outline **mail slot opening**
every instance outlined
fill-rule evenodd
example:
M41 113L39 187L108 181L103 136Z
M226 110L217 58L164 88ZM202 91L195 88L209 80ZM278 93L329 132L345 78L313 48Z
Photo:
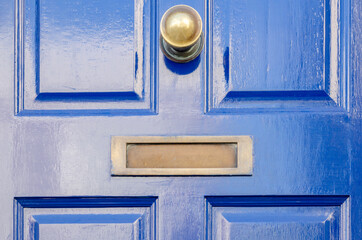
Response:
M253 163L252 150L252 138L249 136L174 136L170 137L158 136L113 136L111 142L112 176L146 176L194 175L252 175L252 167Z
M126 164L127 168L237 168L237 143L150 143L133 143L131 144L127 144L127 149Z

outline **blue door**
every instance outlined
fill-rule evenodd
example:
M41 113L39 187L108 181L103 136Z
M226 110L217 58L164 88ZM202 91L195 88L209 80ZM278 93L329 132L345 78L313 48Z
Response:
M181 2L174 0L0 0L0 232L0 240L153 239L167 240L256 239L362 239L362 177L362 77L360 60L362 56L361 16L362 2L357 0L201 0ZM160 46L160 24L162 16L170 7L185 3L197 10L202 22L202 52L198 57L186 63L174 62Z

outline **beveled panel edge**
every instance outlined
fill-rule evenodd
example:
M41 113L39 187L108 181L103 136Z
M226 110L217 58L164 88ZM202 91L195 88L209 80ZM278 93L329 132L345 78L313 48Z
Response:
M237 114L283 112L301 112L326 113L343 114L350 113L351 107L350 99L351 97L351 89L352 85L351 80L350 60L351 56L350 52L351 40L351 0L335 0L339 8L335 10L338 12L337 20L338 19L337 33L334 37L339 44L336 47L338 52L337 56L338 74L339 81L335 81L339 85L338 98L332 98L328 92L323 91L319 92L328 96L327 98L301 98L296 100L284 102L284 104L275 104L279 101L272 101L267 99L256 102L252 101L242 101L244 106L230 107L221 106L213 103L213 85L212 81L213 77L213 46L212 42L213 34L212 30L213 24L213 4L214 0L205 0L205 62L204 69L205 73L204 80L205 91L204 96L204 113L217 115L222 114ZM325 8L325 13L330 10L330 2ZM330 63L330 59L325 61L325 65ZM331 23L325 24L325 27ZM326 79L324 79L326 84Z
M151 240L157 239L158 213L157 214L158 196L126 196L122 197L114 196L63 196L55 197L46 196L42 197L14 197L13 202L13 240L24 240L24 209L29 208L46 208L50 209L55 208L116 208L122 208L126 207L131 208L149 208L150 214L150 232Z
M112 164L111 175L114 176L172 176L170 175L179 176L210 176L217 175L224 176L231 175L241 175L252 176L253 159L253 141L251 136L175 136L171 137L155 136L112 136L111 141L111 160ZM130 143L237 143L237 168L146 168L127 168L126 165L126 146Z
M213 239L212 233L213 225L212 220L214 212L213 210L218 208L237 207L246 207L250 208L257 207L313 207L319 206L323 207L334 206L340 207L341 216L340 237L343 240L347 240L351 239L351 227L350 202L351 200L349 195L258 195L246 195L242 196L238 195L227 195L223 196L205 196L204 201L204 239L209 240Z
M147 51L146 55L149 54L149 59L143 60L150 63L144 71L148 71L148 78L143 81L149 81L147 104L146 105L143 97L136 101L141 105L140 108L114 107L111 106L106 108L90 108L80 109L76 108L60 109L54 109L46 107L33 107L27 108L25 105L27 101L25 95L25 77L26 73L25 66L25 19L26 12L25 5L25 0L15 0L14 5L14 90L14 116L72 116L76 117L81 116L127 116L150 115L154 115L158 114L158 95L157 91L158 71L158 52L157 48L158 36L158 0L150 0L148 12L150 15L148 32L147 32L150 43L150 47L145 49L143 53L145 56L145 51ZM134 92L137 96L141 93L139 89ZM36 98L28 100L30 102L36 100ZM146 31L144 27L142 31ZM144 32L142 36L146 36ZM146 89L142 88L144 92Z

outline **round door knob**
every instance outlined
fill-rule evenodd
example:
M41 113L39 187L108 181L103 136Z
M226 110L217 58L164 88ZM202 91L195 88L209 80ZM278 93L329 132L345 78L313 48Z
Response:
M183 63L188 62L196 58L201 53L204 43L204 39L202 31L202 21L200 16L196 10L189 6L185 5L176 5L167 10L162 17L160 27L161 34L160 39L160 43L161 49L167 58L173 61Z

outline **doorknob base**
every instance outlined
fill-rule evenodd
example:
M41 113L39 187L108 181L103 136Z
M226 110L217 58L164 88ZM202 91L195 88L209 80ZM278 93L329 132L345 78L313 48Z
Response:
M204 37L202 33L201 35L195 44L189 48L181 51L176 49L171 46L163 39L162 34L160 37L160 43L161 49L163 53L169 60L180 63L186 63L191 61L198 57L202 51L204 43Z

